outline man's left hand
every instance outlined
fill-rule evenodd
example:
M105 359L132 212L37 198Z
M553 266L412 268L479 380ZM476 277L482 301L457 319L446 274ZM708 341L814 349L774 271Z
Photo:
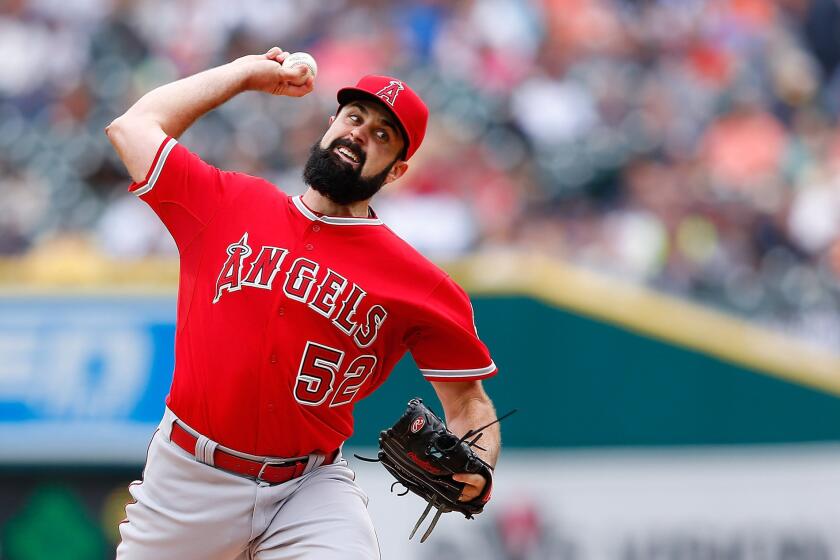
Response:
M484 477L478 474L466 473L461 473L452 475L453 480L466 484L465 485L458 501L464 502L468 502L473 500L481 494L487 482Z

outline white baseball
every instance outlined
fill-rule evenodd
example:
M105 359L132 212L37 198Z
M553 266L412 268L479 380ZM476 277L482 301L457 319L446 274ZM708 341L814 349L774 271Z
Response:
M317 65L315 59L309 54L305 52L295 52L286 57L282 63L282 67L287 68L291 68L302 65L307 67L314 78L317 74Z

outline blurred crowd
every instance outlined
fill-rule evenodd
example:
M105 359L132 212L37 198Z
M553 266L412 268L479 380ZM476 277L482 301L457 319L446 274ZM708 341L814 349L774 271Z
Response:
M102 130L145 92L160 84L273 46L311 52L320 64L315 94L297 100L245 93L198 122L181 141L213 165L263 176L290 193L302 192L301 166L336 108L334 92L366 72L395 73L421 92L433 112L429 132L406 177L379 194L374 207L390 226L432 258L443 259L472 251L533 250L720 307L836 348L840 342L840 98L840 1L831 0L368 0L237 0L4 0L0 12L0 256L64 250L82 243L118 258L173 254L175 249L151 212L126 193L127 176Z

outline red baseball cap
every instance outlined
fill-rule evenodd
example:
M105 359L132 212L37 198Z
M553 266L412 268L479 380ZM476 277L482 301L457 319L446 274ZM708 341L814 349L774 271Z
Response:
M405 161L414 154L421 144L425 134L428 117L428 108L419 96L402 81L392 77L377 75L368 75L361 78L355 87L347 87L340 89L337 93L337 99L340 107L355 100L364 99L377 101L383 104L396 118L401 128L406 143L405 150Z

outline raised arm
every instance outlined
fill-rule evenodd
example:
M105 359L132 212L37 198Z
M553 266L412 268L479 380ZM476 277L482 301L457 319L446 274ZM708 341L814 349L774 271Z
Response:
M252 90L278 95L300 97L313 90L313 80L303 65L287 70L280 65L288 53L274 46L266 54L245 56L232 62L159 87L146 94L125 113L106 127L105 132L127 169L132 179L139 182L144 179L160 145L166 136L178 138L200 117L242 92Z
M448 429L460 438L468 431L488 424L496 419L496 413L491 400L484 390L480 381L470 381L466 382L431 382L443 407ZM495 467L500 451L501 440L499 423L484 429L479 443L486 451L475 448L476 453L492 467ZM480 495L486 482L480 475L464 473L452 476L456 480L466 484L461 497L461 501L469 501Z

